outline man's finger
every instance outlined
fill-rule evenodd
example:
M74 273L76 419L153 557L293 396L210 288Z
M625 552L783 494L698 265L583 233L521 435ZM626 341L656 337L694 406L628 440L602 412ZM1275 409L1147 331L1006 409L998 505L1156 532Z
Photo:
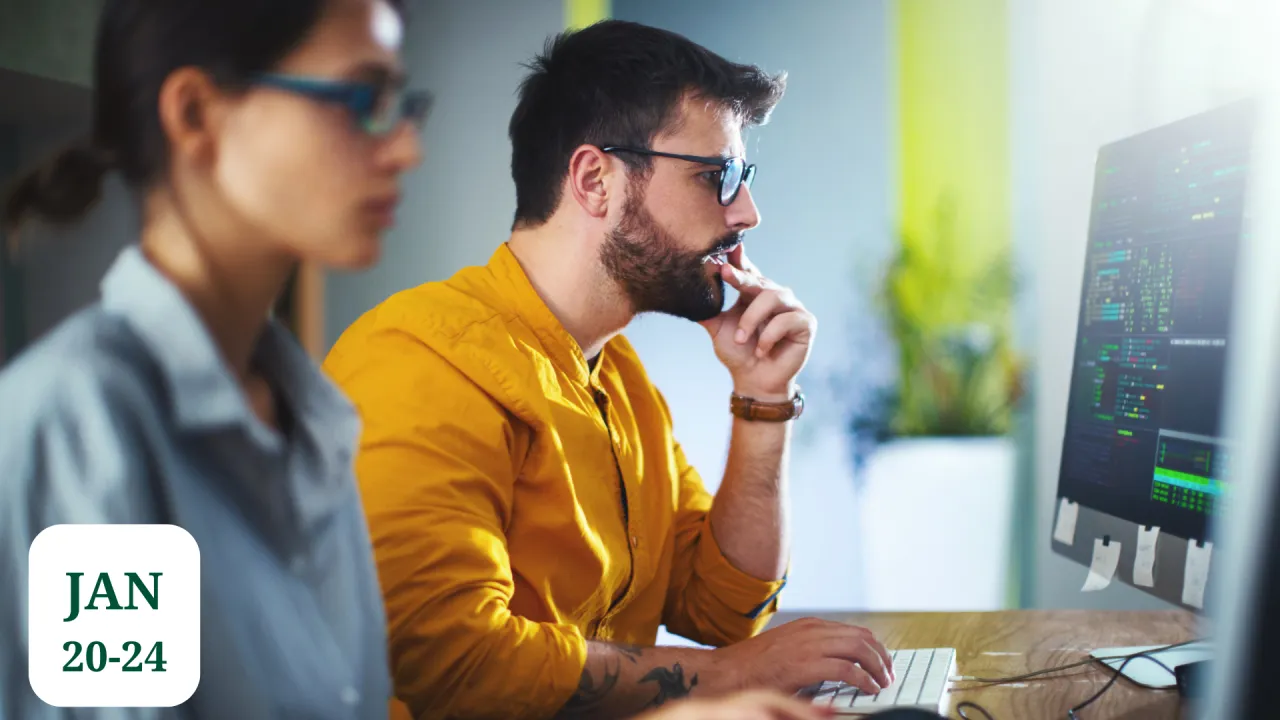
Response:
M809 317L806 313L799 311L792 311L779 314L772 318L761 333L757 343L756 356L762 358L767 356L780 341L787 340L801 343L808 342L812 329Z
M866 669L854 662L844 659L830 657L813 664L813 668L824 681L837 681L858 687L861 691L871 694L878 694L884 686L878 682Z
M740 244L735 250L729 253L727 257L727 263L739 269L748 275L753 275L759 278L765 277L747 256L745 248L745 244Z
M764 290L768 284L762 277L745 271L731 265L726 264L721 266L721 277L744 297L750 299Z
M851 662L860 666L881 687L886 687L893 683L888 669L892 661L887 654L881 655L882 648L874 638L859 635L855 637L837 637L824 641L817 649L824 657L838 659L843 662Z
M893 678L892 667L892 655L870 630L864 627L843 623L832 623L833 627L826 629L824 640L837 640L842 642L851 643L858 647L857 643L862 643L876 652L885 666L890 669L891 680Z
M735 337L736 342L742 345L772 318L787 311L797 304L793 298L788 298L783 292L775 290L765 290L751 299L738 322Z
M896 680L896 674L893 669L892 653L869 631L864 628L859 628L864 631L867 643L878 654L887 670L890 681Z

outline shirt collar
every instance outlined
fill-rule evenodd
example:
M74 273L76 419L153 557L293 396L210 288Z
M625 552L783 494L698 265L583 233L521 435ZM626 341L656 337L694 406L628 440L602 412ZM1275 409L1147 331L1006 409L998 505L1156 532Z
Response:
M275 452L285 451L284 438L259 420L195 309L180 291L146 260L138 246L124 249L101 282L103 309L125 319L156 363L167 389L173 418L180 429L196 431L240 425L258 445ZM271 320L254 349L254 360L272 386L282 393L300 439L304 439L322 466L311 476L315 482L332 483L339 478L346 481L360 427L357 412L340 390L329 381L283 326ZM300 497L328 505L325 497L303 493Z
M242 392L223 360L205 326L185 296L144 257L139 246L129 246L122 251L101 282L103 308L107 311L122 317L136 334L156 363L166 383L175 422L184 429L205 429L234 423L250 412Z
M556 366L566 373L579 385L597 386L601 367L607 362L606 353L603 349L593 369L589 364L580 346L550 309L531 283L525 271L506 242L495 251L488 265L498 283L500 293L510 304L509 311L522 319L542 343L544 350Z

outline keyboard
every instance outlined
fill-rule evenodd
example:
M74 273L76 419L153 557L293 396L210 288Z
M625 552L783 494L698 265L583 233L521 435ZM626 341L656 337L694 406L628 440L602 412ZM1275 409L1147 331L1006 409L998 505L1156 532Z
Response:
M944 715L944 705L948 695L950 678L956 674L955 653L954 648L936 648L891 651L896 678L894 684L875 695L862 692L856 687L835 681L829 681L802 691L801 696L816 705L829 708L841 715L869 714L893 708L915 708Z

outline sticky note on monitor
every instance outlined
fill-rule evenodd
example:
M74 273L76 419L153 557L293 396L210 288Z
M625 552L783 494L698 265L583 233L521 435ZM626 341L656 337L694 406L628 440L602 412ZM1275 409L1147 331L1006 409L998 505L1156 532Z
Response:
M1203 545L1199 545L1195 540L1189 540L1187 544L1187 550L1184 574L1184 585L1182 593L1182 603L1203 610L1204 597L1210 565L1213 543L1206 541Z
M1154 587L1154 567L1156 556L1156 550L1160 529L1157 525L1147 528L1139 526L1133 575L1133 581L1136 586L1147 587Z
M1115 540L1101 539L1095 539L1093 556L1088 575L1082 588L1082 592L1091 592L1101 590L1109 586L1118 566L1121 548L1121 543Z
M1073 544L1077 521L1079 513L1079 504L1063 497L1060 501L1053 537L1055 541L1068 545Z

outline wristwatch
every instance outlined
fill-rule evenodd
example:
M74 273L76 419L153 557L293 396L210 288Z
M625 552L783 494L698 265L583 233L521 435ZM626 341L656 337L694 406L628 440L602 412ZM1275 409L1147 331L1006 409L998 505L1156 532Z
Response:
M805 399L802 391L798 387L792 400L776 403L767 403L733 393L731 397L730 406L731 413L736 417L750 421L777 422L784 422L799 418L803 414Z

